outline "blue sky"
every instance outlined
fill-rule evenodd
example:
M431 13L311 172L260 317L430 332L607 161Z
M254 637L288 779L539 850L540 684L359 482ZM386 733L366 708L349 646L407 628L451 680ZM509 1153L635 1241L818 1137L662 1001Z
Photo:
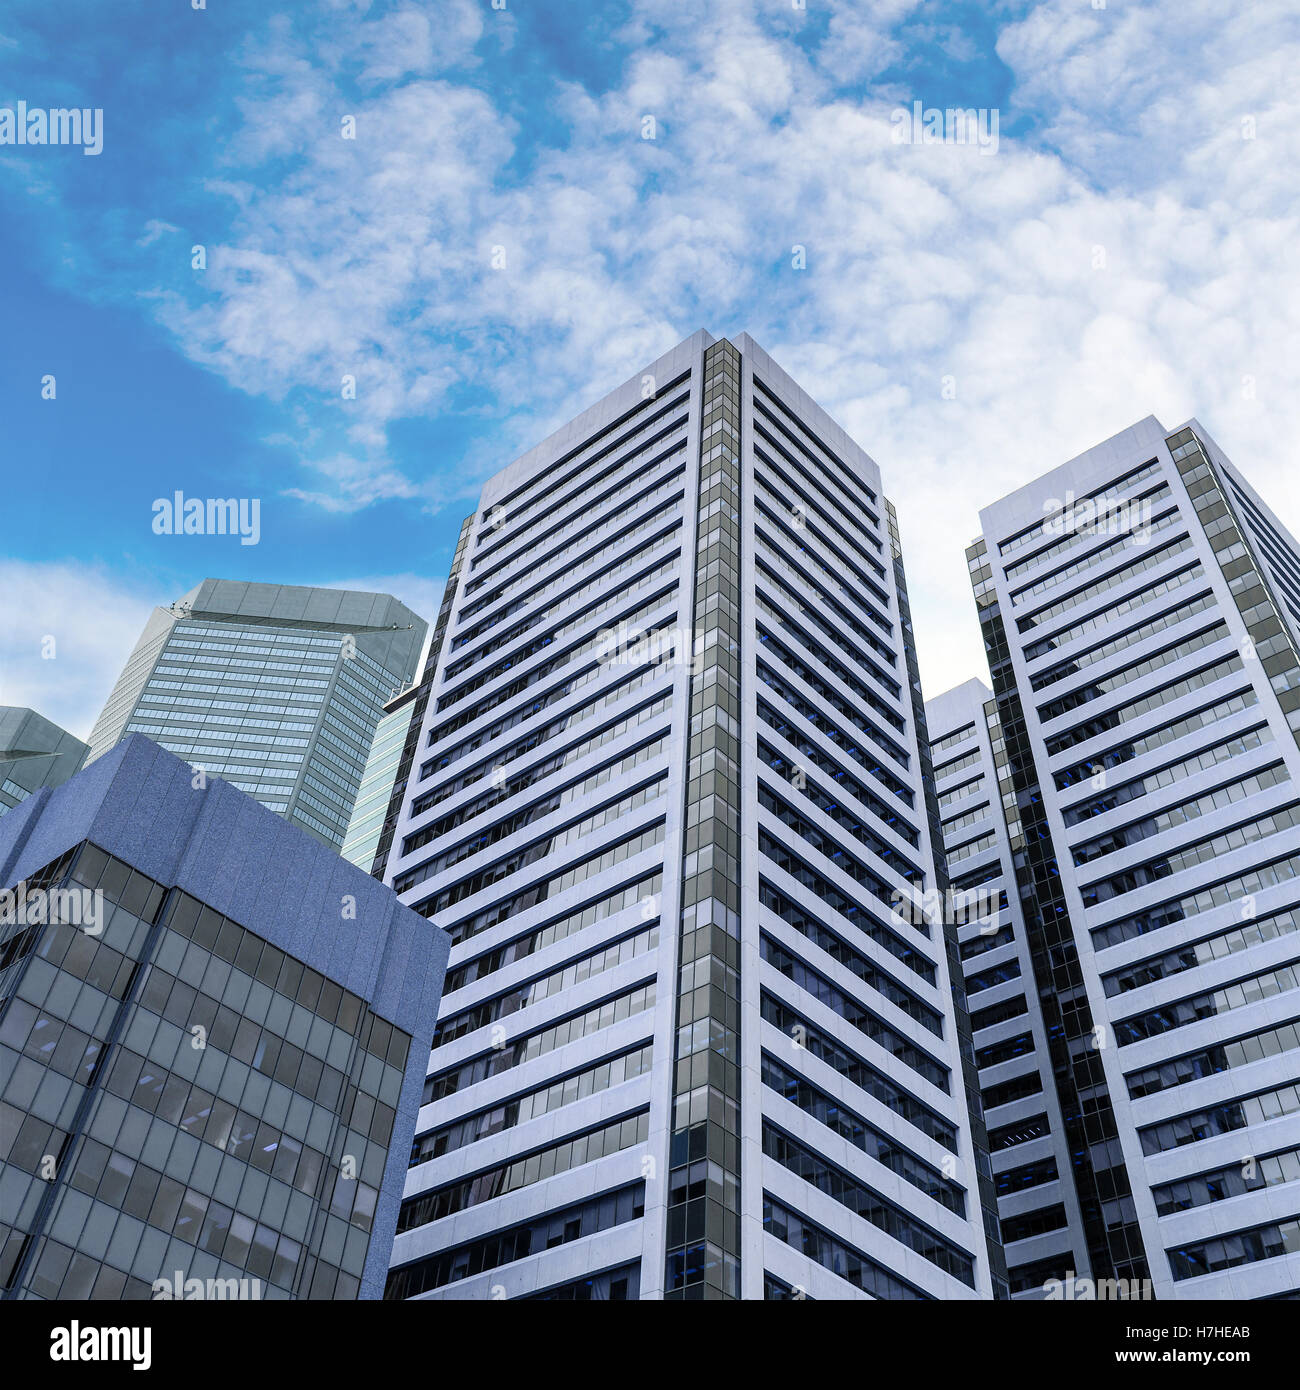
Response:
M695 328L752 333L877 458L903 527L927 694L984 671L961 555L982 505L1150 412L1171 426L1195 413L1293 529L1300 527L1295 445L1300 418L1300 295L1294 270L1300 164L1300 34L1293 4L1263 0L1227 20L1210 0L947 4L926 0L669 0L299 4L49 3L9 0L0 19L0 106L103 108L104 151L0 145L0 459L7 503L0 566L0 703L30 703L84 736L149 611L207 576L388 588L431 618L457 530L483 479ZM152 534L152 502L179 489L189 497L259 497L261 541ZM894 144L890 113L912 103L997 110L998 149Z

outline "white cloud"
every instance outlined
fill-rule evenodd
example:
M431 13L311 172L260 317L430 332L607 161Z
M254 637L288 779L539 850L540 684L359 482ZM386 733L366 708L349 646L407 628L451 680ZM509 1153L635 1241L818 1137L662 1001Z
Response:
M981 506L1148 413L1172 425L1196 413L1285 520L1300 530L1292 441L1300 432L1300 288L1288 268L1297 238L1300 107L1291 78L1300 61L1294 5L1265 0L1227 18L1211 0L1162 0L1095 11L1075 0L1049 0L1002 28L997 51L1014 79L998 151L892 144L889 111L912 95L870 85L902 53L927 105L970 104L933 87L907 47L914 2L839 7L814 43L786 0L722 0L685 19L678 0L639 0L619 41L637 42L610 89L594 93L571 81L554 86L549 125L532 126L477 68L464 80L449 67L504 36L495 14L454 6L449 32L435 36L409 7L380 20L341 5L313 31L277 19L245 54L244 124L208 184L230 194L233 223L211 252L203 299L153 301L185 352L243 390L286 402L304 425L302 457L318 476L292 494L343 512L392 497L429 509L455 498L693 329L748 330L877 458L904 531L924 678L930 694L985 670L962 558ZM434 417L465 389L493 397L508 414L485 429L455 476L409 477L390 456L389 426L405 418ZM360 98L343 100L339 74L360 71ZM807 246L808 271L789 268L793 244ZM357 116L357 140L339 137L344 111ZM954 34L935 31L950 55L967 56ZM343 375L356 375L357 400L341 399ZM645 114L657 119L656 140L639 138Z
M28 706L85 741L156 602L156 593L127 582L104 567L73 562L40 563L0 560L0 590L5 596L0 625L0 704Z
M144 232L137 240L136 244L140 247L147 247L162 237L176 232L180 230L175 225L159 219L149 219L145 224Z
M365 27L363 84L377 84L399 80L408 76L450 69L473 61L475 48L483 33L483 16L480 6L472 0L441 0L434 15L411 6L403 7L377 19ZM337 59L354 57L345 40L336 49Z

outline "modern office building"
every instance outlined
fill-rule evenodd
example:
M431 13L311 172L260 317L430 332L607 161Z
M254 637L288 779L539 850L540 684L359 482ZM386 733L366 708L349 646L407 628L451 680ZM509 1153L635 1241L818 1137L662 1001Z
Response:
M1297 1295L1300 1290L1300 754L1300 548L1195 420L1171 432L1149 417L981 512L982 538L967 552L990 665L1007 782L1002 791L1031 972L997 989L1004 1010L1038 1004L1072 1166L1091 1278L1149 1282L1156 1298L1249 1299Z
M954 933L908 905L946 885L933 860L937 822L897 528L875 464L747 335L728 342L698 332L492 479L463 535L430 677L383 869L406 903L448 932L452 954L395 1244L387 1297L548 1299L989 1298L1006 1291L973 1062Z
M79 771L88 754L88 745L30 708L0 705L0 817L43 787L57 787Z
M1074 1178L1072 1154L1055 1085L1043 1014L1033 987L1034 968L1015 871L1015 794L993 691L976 679L925 702L933 771L972 1032L1011 1297L1042 1300L1053 1291L1050 1281L1071 1280L1072 1293L1092 1277Z
M414 679L427 631L425 622L390 595L331 589L206 579L171 607L154 610L92 732L88 762L94 762L131 731L143 733L209 775L220 776L337 850L344 842L372 742L385 708Z
M0 1293L6 1299L231 1298L374 1298L382 1293L448 949L445 937L375 880L219 779L196 789L188 766L141 736L129 737L59 789L38 791L0 823Z
M462 524L420 681L388 703L375 735L342 851L347 858L383 881L396 825L405 801L405 793L423 725L424 714L443 645L472 517L468 517Z
M419 686L413 686L387 704L377 726L359 785L350 820L341 850L342 856L368 873L373 871L386 818L413 721L414 706L418 698Z

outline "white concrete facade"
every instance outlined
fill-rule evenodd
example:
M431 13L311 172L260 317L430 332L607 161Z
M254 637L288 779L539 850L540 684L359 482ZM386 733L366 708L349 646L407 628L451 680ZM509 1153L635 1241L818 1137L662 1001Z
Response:
M445 1091L449 1069L496 1057L422 1110L416 1140L521 1097L532 1118L483 1120L410 1168L407 1199L440 1192L616 1119L645 1113L644 1135L580 1164L569 1150L475 1193L438 1198L446 1212L399 1228L392 1259L397 1296L528 1298L616 1270L631 1298L701 1296L666 1270L682 883L688 857L684 833L692 671L689 661L607 651L609 630L679 631L678 655L693 648L704 355L715 339L698 332L493 478L483 490L388 865L387 882L454 937L429 1093ZM814 1298L859 1298L875 1278L899 1297L992 1298L997 1270L991 1270L972 1137L942 927L912 925L890 913L909 863L926 889L934 885L931 832L920 768L921 711L913 708L888 519L876 464L745 335L731 341L740 354L740 868L738 1261L740 1296L761 1300L768 1285ZM638 1216L572 1235L535 1234L473 1273L463 1257L415 1266L625 1187L638 1189ZM539 1089L650 1045L649 1070L535 1107ZM776 1065L836 1105L836 1129L762 1079ZM630 1011L552 1046L538 1035L589 1008L624 998ZM836 1175L814 1185L763 1148L800 1143ZM773 1201L821 1231L796 1249ZM549 933L513 960L477 960L550 924ZM847 1279L852 1252L869 1262L870 1275ZM854 1208L823 1188L848 1182Z
M1294 1294L1300 1286L1300 896L1295 880L1300 851L1300 667L1295 658L1300 549L1194 420L1171 431L1149 417L981 512L982 540L968 553L987 640L1000 622L1007 650L992 657L1000 714L1009 686L1017 696L1078 955L1078 966L1131 1196L1104 1202L1105 1223L1139 1231L1155 1298L1250 1299Z

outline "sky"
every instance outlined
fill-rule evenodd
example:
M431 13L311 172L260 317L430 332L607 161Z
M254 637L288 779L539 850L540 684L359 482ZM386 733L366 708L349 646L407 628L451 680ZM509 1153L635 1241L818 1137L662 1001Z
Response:
M1289 0L1231 8L1205 0L984 0L840 0L318 0L277 9L265 0L7 0L0 15L0 106L102 110L102 149L0 143L0 704L29 704L84 738L149 614L207 576L388 590L432 621L458 530L485 479L697 328L722 336L747 331L874 457L898 511L926 696L986 671L963 559L982 507L1150 413L1171 428L1194 414L1293 531L1300 531L1300 280L1300 10ZM155 502L175 495L258 499L260 537L155 534ZM997 144L906 143L894 114L915 104L981 110Z

